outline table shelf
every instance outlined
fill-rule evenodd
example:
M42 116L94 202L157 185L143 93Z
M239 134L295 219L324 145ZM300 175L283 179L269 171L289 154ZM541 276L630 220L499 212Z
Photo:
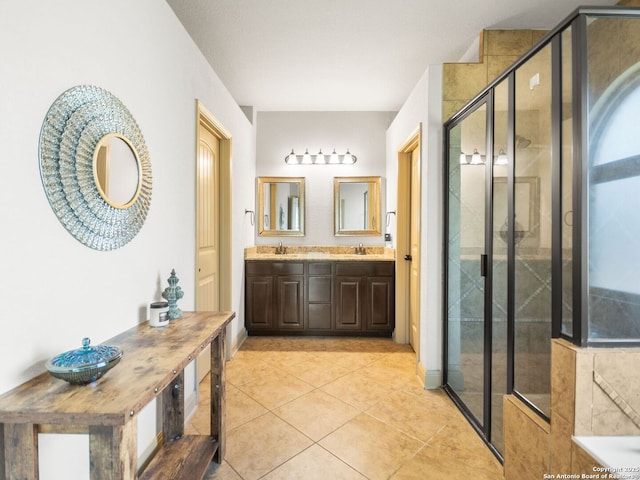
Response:
M209 436L203 435L189 435L164 444L140 477L140 480L183 480L202 479L206 472L218 449L219 443Z

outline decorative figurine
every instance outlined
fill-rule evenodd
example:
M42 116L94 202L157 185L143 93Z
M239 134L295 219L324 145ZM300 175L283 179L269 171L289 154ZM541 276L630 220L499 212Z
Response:
M179 281L175 274L175 269L172 269L170 277L167 280L170 286L166 288L162 293L162 297L166 299L169 305L169 309L168 316L170 320L182 317L182 312L177 306L177 301L183 297L184 293L181 288L177 284Z

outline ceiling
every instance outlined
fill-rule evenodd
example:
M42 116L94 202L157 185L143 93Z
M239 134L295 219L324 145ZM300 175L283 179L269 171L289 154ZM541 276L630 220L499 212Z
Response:
M238 104L262 111L398 111L428 66L476 56L478 35L483 29L510 28L553 28L581 4L581 0L279 0L166 0ZM589 0L588 5L615 5L616 0Z

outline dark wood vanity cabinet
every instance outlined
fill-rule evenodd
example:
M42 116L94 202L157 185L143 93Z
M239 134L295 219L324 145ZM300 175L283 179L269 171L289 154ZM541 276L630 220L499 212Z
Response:
M391 336L395 325L395 265L393 261L290 261L246 260L246 275L245 324L249 334L256 335L274 334L327 335L364 335Z
M252 333L280 331L281 330L300 330L304 328L304 263L290 262L246 262L246 327Z
M342 331L367 332L391 332L394 327L395 311L394 262L337 262L335 268L336 300L336 311L335 328Z

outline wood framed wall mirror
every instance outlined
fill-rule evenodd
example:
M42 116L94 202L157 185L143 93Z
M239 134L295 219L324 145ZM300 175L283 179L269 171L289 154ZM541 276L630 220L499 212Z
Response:
M305 177L257 177L258 201L258 231L260 236L304 236L305 227L304 223L305 217Z
M381 177L334 177L334 236L372 236L381 235Z

